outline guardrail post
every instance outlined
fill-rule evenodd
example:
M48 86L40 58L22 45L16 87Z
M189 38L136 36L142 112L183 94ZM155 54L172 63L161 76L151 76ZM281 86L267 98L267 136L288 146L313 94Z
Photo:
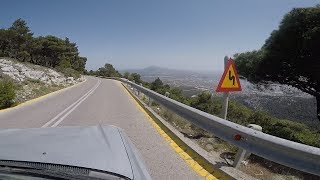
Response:
M149 96L148 98L148 104L151 108L152 102L152 100Z
M237 168L239 167L241 163L244 159L246 152L246 150L240 148L237 152L236 157L235 155L235 159L233 165L236 169Z
M138 92L137 88L133 88L133 92L136 96Z
M137 91L138 93L138 97L140 97L141 92L139 90ZM143 84L141 83L138 85L143 86Z
M238 168L243 160L248 159L251 154L251 153L245 150L240 148L237 153L235 157L235 159L233 165L236 168ZM258 125L254 124L249 124L247 127L251 128L258 131L262 131L262 127Z

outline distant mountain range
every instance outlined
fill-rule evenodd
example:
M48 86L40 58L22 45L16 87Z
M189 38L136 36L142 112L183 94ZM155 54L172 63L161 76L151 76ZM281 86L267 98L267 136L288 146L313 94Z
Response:
M165 68L156 66L150 66L142 69L132 69L120 70L121 73L127 72L134 73L134 72L138 73L142 76L157 77L155 76L164 77L183 77L187 76L196 77L212 77L216 74L218 74L222 72L217 72L199 71L181 70Z

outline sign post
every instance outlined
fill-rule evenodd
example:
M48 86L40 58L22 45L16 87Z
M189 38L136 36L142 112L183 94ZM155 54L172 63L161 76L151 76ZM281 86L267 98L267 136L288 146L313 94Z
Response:
M221 78L218 86L216 90L216 92L224 92L223 96L223 100L221 117L224 119L226 119L227 115L228 105L228 101L230 92L235 91L241 91L241 87L239 78L235 68L235 66L232 59L225 56L224 60L225 68L224 72Z
M231 93L227 92L224 92L223 95L223 101L222 108L221 117L224 119L226 119L227 115L228 107L229 94ZM228 60L228 56L225 56L224 59L224 69L228 68L227 67Z

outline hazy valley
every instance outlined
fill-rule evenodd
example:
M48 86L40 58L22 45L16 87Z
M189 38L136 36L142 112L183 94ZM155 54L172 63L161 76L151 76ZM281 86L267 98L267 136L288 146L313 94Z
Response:
M309 126L320 128L320 126L316 116L316 102L315 98L295 88L289 86L277 84L263 85L255 85L249 82L244 79L240 79L242 88L242 92L237 92L231 93L230 98L233 99L250 108L267 112L279 118L283 118L305 123ZM206 90L210 91L215 96L221 96L223 93L216 93L215 90L223 72L197 72L182 70L176 70L152 66L142 69L135 69L120 71L123 72L127 71L130 72L136 72L140 74L143 80L150 82L154 80L158 77L165 83L181 88L184 94L191 96L196 95L200 92Z

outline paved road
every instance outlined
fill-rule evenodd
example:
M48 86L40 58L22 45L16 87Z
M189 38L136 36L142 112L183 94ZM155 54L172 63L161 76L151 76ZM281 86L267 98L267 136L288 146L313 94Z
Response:
M171 148L167 142L159 135L143 113L139 109L131 97L127 93L120 83L116 81L91 77L87 77L87 81L81 84L63 91L51 96L46 97L34 102L6 111L0 113L0 128L19 128L42 127L71 126L87 126L101 124L115 125L124 129L142 155L151 175L155 179L201 179Z

